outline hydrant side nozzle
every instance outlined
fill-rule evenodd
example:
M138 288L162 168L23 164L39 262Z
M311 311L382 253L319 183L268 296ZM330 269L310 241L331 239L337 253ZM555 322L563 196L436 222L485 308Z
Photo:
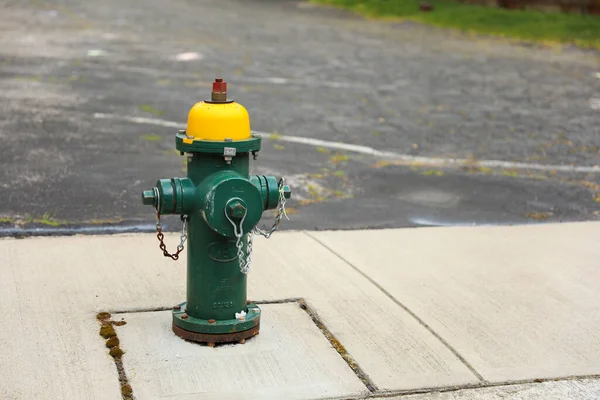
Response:
M187 214L194 208L195 187L192 181L188 178L170 178L166 179L159 179L153 189L142 191L142 203L145 205L152 205L162 214Z
M269 210L276 209L279 205L279 199L280 195L279 190L280 180L275 176L256 175L251 177L250 180L254 186L258 189L261 194L263 202L263 210ZM286 184L283 188L283 193L286 200L291 198L291 189Z

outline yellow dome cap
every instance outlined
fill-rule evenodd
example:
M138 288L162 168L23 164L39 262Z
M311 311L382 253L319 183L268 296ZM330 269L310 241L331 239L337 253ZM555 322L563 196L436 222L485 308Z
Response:
M226 101L226 83L221 79L216 79L213 85L212 102L204 101L195 104L191 109L188 115L188 120L186 133L188 137L196 140L219 141L223 141L230 138L232 141L241 140L251 139L250 122L249 115L246 109L241 105L232 101Z
M245 140L251 137L249 114L243 106L235 102L227 103L209 103L203 101L195 104L189 112L186 132L187 136L198 140L223 141L226 139L237 140Z

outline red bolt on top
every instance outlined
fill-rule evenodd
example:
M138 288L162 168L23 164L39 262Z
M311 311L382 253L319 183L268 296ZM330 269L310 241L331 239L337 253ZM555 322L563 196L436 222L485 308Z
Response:
M227 83L220 78L217 78L213 84L213 92L218 92L222 93L227 91Z
M227 84L223 79L219 78L217 78L213 84L212 94L211 98L213 102L222 102L226 101Z

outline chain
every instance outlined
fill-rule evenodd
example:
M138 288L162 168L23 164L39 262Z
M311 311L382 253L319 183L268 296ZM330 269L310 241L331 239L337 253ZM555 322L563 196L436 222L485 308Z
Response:
M181 218L183 223L182 232L180 238L180 242L175 253L171 254L168 251L164 242L164 235L162 232L162 226L160 218L160 213L161 212L157 211L157 224L156 222L157 237L159 241L159 247L162 251L165 257L169 257L173 260L178 260L180 254L184 249L184 244L187 239L187 226L188 218L186 215L182 215Z
M247 249L246 260L243 269L240 263L240 269L242 273L246 274L250 271L250 267L252 260L252 254L253 242L254 232L249 232L248 234Z
M248 256L244 257L243 245L243 241L242 239L244 234L243 229L243 223L247 215L247 209L245 209L244 214L239 223L239 230L237 224L231 219L227 212L227 208L228 202L225 206L225 215L229 222L232 224L236 241L237 255L239 260L240 266L240 271L245 274L249 273L251 258L251 249L252 247L251 242L252 240L250 231L248 241L248 248L247 255Z
M284 193L284 177L279 180L279 190L278 211L274 223L268 232L256 227L250 232L248 232L247 249L245 256L243 248L244 244L242 239L244 234L243 229L243 223L247 214L247 210L239 223L239 229L237 224L231 219L225 209L225 215L233 227L236 240L237 253L240 264L240 270L243 274L247 274L250 270L252 258L253 240L254 234L258 234L268 238L277 230L283 216L290 220L285 211L285 207L286 199ZM175 253L169 253L164 242L164 235L162 232L162 226L160 218L160 212L157 210L157 224L156 222L157 237L159 241L159 247L162 251L165 257L169 257L173 260L178 260L180 254L184 249L184 244L187 239L187 226L188 218L186 215L182 215L183 226L179 244Z
M284 185L285 181L283 176L278 183L279 187L279 191L278 210L274 223L271 228L267 232L257 227L254 228L253 233L261 235L268 239L277 230L279 225L281 221L282 216L285 216L289 221L289 218L286 213L285 208L286 199L284 193Z
M245 261L243 258L244 255L243 250L243 243L240 237L237 241L238 255L240 261L240 271L246 275L250 270L252 254L253 232L248 232L248 238L246 256Z
M290 220L285 211L285 207L286 199L284 193L284 178L281 178L279 182L279 192L278 211L276 217L275 222L268 231L264 231L256 226L251 232L248 232L247 249L244 258L243 243L242 239L244 234L242 226L248 211L246 211L239 224L239 230L238 225L228 216L225 206L225 214L227 218L232 225L234 230L234 235L236 238L236 243L237 253L240 265L240 270L244 275L249 273L252 260L253 238L255 233L268 238L277 230L283 216Z

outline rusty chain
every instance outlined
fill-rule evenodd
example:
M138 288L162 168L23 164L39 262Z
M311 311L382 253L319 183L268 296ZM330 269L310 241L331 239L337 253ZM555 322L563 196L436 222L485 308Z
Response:
M188 218L186 215L182 215L181 218L183 223L182 232L180 238L180 242L177 247L177 251L173 254L169 253L164 242L164 235L162 232L162 225L160 219L160 213L161 212L157 211L157 224L156 222L157 237L159 241L159 247L162 251L165 257L169 257L173 260L178 260L180 254L184 249L184 244L187 239L187 224Z

